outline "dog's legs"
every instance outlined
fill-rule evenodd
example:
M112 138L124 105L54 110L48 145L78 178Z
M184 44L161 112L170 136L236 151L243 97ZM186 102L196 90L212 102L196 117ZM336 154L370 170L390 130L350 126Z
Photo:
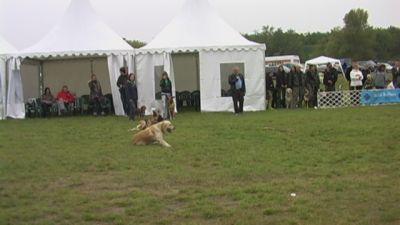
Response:
M170 148L172 146L170 145L164 140L160 140L160 142L159 140L160 144L164 147Z
M170 148L171 146L164 140L162 136L157 136L156 135L155 140L159 143L164 147Z
M160 139L162 140L158 140L158 141L162 146L167 148L171 148L171 144L170 146L164 139Z

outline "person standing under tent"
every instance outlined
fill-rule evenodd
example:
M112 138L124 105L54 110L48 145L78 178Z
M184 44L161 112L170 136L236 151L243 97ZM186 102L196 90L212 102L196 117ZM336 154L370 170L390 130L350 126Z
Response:
M117 81L117 85L119 89L121 100L122 102L125 115L128 115L129 111L128 103L126 97L126 87L128 79L128 72L126 67L122 67L121 69L120 67L120 75Z
M132 73L130 75L129 73L129 78L127 82L126 89L126 95L128 103L129 109L129 120L134 120L137 107L138 95L136 79L136 75Z
M101 109L101 115L105 115L104 108L105 103L105 99L103 95L102 90L100 83L97 79L97 76L94 74L91 75L91 79L88 83L88 84L90 91L89 99L90 101L93 105L93 115L96 116Z
M333 67L331 63L329 63L328 62L327 67L324 72L324 76L323 81L325 88L325 90L326 92L335 91L335 85L337 81L338 77L338 71Z
M231 90L234 107L234 112L236 115L243 112L244 97L246 92L246 89L244 75L240 73L240 71L239 67L235 66L233 69L233 73L229 76L228 81L231 87Z
M160 80L161 94L162 103L163 109L163 117L164 119L168 119L170 115L169 116L168 104L168 100L172 95L172 83L169 78L168 74L165 70L162 74L162 79Z

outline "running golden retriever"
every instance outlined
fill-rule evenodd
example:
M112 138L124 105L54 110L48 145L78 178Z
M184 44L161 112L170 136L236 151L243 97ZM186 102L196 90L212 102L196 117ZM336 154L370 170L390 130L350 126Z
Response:
M140 131L133 136L133 144L136 145L145 145L155 143L161 144L164 147L172 147L164 140L163 136L168 132L172 132L175 128L170 121L166 120L165 120L148 127L141 131Z

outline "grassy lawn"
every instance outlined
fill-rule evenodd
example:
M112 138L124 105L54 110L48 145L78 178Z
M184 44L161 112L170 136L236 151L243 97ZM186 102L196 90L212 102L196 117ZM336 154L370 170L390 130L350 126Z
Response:
M130 144L132 133L127 130L133 126L126 118L114 117L78 117L0 121L0 225L37 224L43 225L64 224L152 224L156 225L179 224L220 224L224 225L267 224L344 224L400 224L400 143L399 139L400 105L395 106L351 108L332 110L280 110L252 113L236 116L229 113L181 113L174 122L176 129L175 133L167 135L166 140L174 147L169 151L157 145L138 147Z

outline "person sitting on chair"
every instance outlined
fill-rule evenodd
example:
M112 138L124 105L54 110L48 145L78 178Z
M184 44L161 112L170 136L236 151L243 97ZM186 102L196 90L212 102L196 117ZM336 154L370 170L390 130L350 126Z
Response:
M55 99L51 92L50 88L46 86L44 94L43 94L41 99L42 117L45 118L49 113L50 115L50 109L53 105L55 103Z
M68 90L68 86L66 85L64 85L61 90L57 95L56 100L57 98L57 103L59 110L59 115L61 115L61 113L65 113L68 111L67 109L74 105L75 99L75 95Z
M88 83L88 85L90 89L90 95L89 100L90 98L90 103L93 104L93 115L96 116L101 109L101 115L104 115L105 113L104 111L105 99L103 95L102 90L100 83L97 79L96 75L94 74L91 75L91 79Z

